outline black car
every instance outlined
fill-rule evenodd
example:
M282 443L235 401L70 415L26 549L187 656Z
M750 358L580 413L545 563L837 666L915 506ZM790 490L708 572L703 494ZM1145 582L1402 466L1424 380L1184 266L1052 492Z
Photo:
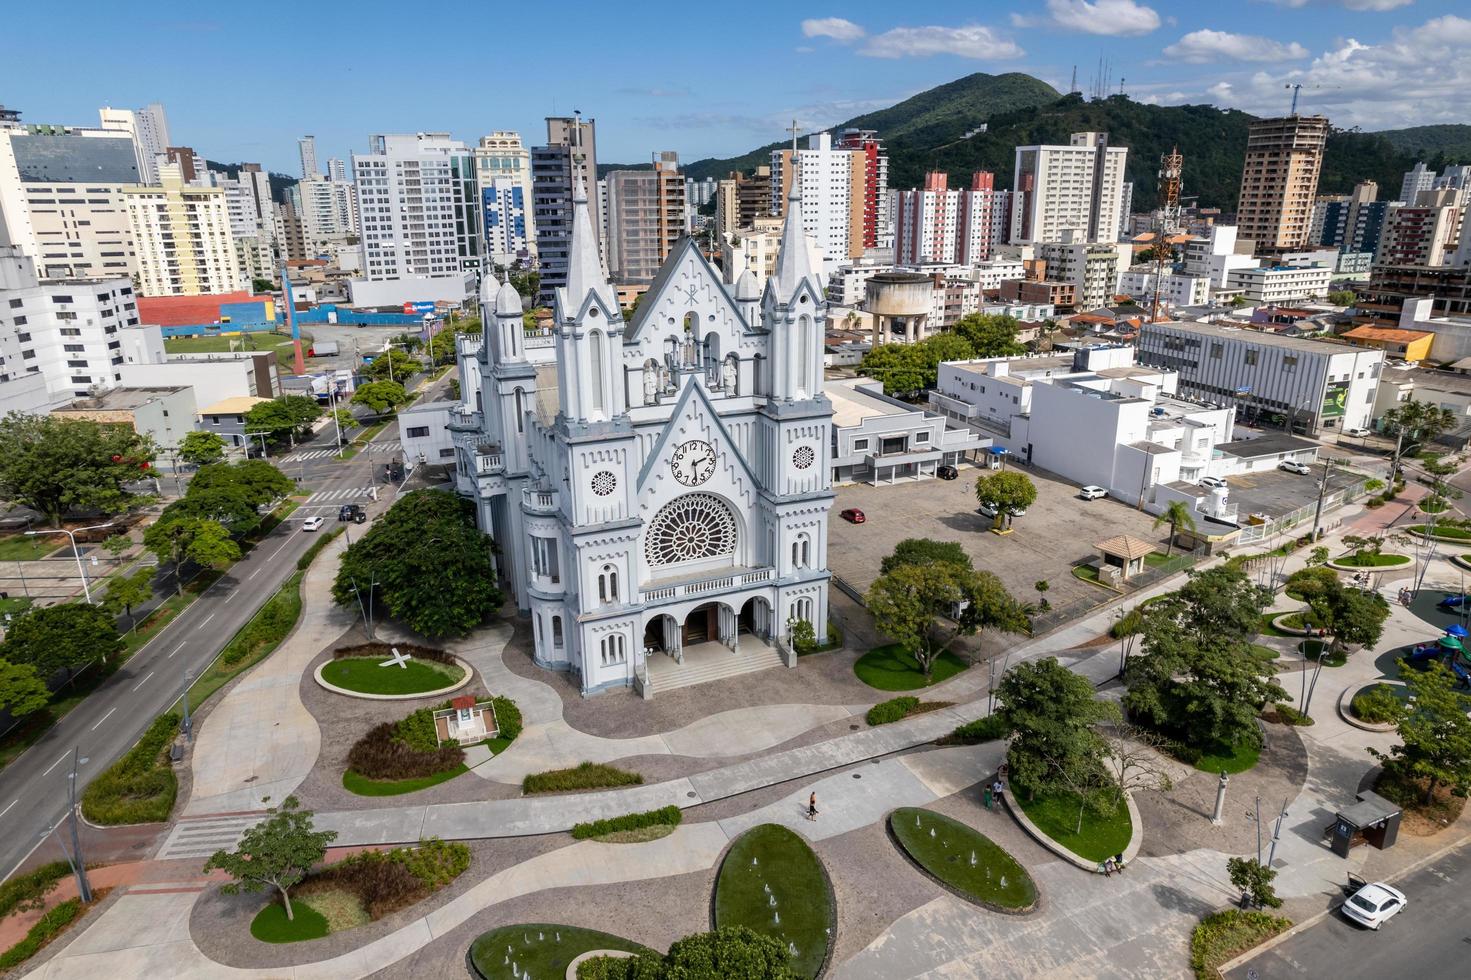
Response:
M946 480L954 480L958 478L958 470L955 465L945 464L938 467L935 474L941 479Z
M367 518L366 514L362 507L356 504L345 504L340 507L338 518L339 521L350 521L360 524L366 522Z

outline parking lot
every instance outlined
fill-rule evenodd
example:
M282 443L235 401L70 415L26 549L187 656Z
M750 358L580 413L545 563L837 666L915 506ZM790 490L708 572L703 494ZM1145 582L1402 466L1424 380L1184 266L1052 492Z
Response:
M1323 469L1322 465L1313 465L1310 474L1302 475L1275 469L1248 474L1236 474L1227 478L1229 489L1229 502L1236 505L1239 517L1244 522L1250 514L1261 513L1274 520L1301 507L1315 503ZM1335 469L1329 479L1329 495L1364 481L1364 476Z
M1098 587L1073 577L1072 566L1096 554L1095 543L1123 533L1156 543L1163 552L1168 529L1152 529L1153 516L1110 499L1083 501L1077 495L1078 487L1044 472L1019 468L1037 485L1038 499L1024 517L1015 519L1011 535L990 534L991 521L977 513L974 482L986 470L967 466L953 482L934 479L885 485L856 484L836 487L837 500L830 526L829 565L836 574L856 589L865 591L878 576L880 563L902 539L911 537L960 542L973 559L975 568L995 573L1015 597L1024 602L1036 602L1035 581L1049 581L1048 602L1057 607L1086 596L1107 596ZM855 507L865 512L866 523L855 526L837 515L841 510Z

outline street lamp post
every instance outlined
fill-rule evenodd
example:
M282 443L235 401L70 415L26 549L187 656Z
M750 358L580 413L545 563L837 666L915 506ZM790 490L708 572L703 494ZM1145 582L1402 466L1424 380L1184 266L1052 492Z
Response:
M244 433L246 438L261 438L261 450L263 459L269 459L267 448L267 433Z
M64 528L24 532L29 536L33 536L41 534L64 533L69 537L73 550L76 563L83 587L85 600L90 605L92 601L90 590L83 563L81 562L75 534L72 530ZM77 530L88 531L112 527L114 522L108 522L104 524L85 527Z
M182 720L182 732L187 742L192 742L192 722L190 714L190 687L194 674L194 670L190 668L184 671L184 682L182 698L183 713Z
M91 888L86 873L85 864L82 853L77 823L77 805L76 782L78 765L87 763L87 758L79 758L79 748L74 746L73 757L73 764L68 780L68 791L73 868L77 879L79 896L84 904L89 904L93 899Z

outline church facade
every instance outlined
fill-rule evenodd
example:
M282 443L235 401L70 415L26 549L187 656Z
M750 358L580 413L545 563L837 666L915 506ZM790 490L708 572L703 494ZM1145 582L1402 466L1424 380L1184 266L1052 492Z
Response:
M584 190L574 200L568 283L556 293L551 331L527 331L517 291L486 277L480 294L485 335L461 343L461 407L452 417L458 491L475 499L479 526L497 542L499 571L522 612L530 615L537 664L573 673L585 695L627 685L648 689L650 668L682 670L687 652L707 658L740 657L784 644L795 621L811 622L818 637L825 637L828 609L827 525L831 505L831 405L823 393L824 296L801 230L800 199L792 198L775 273L761 290L749 271L730 289L688 237L670 255L633 316L626 321L600 265Z

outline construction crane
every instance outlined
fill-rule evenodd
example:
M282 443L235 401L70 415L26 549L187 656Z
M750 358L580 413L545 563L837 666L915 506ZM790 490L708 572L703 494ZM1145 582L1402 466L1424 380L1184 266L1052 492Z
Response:
M1150 322L1157 322L1159 313L1165 257L1173 251L1167 242L1169 236L1178 232L1182 224L1181 200L1183 157L1175 146L1169 153L1162 155L1160 169L1158 173L1158 188L1161 204L1157 226L1157 237L1154 244L1155 266L1151 305Z
M1284 88L1293 90L1293 94L1291 102L1290 115L1296 116L1299 96L1301 89L1305 86L1301 83L1287 83Z

